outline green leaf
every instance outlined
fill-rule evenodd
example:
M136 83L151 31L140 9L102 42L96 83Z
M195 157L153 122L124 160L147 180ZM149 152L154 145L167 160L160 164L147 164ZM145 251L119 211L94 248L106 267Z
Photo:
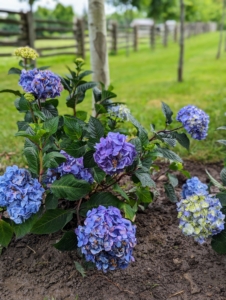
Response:
M99 104L95 104L95 110L98 115L101 114L105 113L108 111L106 109L103 105Z
M69 222L72 220L74 211L70 210L56 209L52 210L47 210L43 215L33 226L31 230L31 233L38 234L48 234L56 232L61 229Z
M208 176L210 179L210 180L214 186L218 187L220 189L225 189L225 187L220 184L217 180L213 178L207 170L206 171L206 172Z
M168 173L167 172L167 176L171 185L174 187L176 187L178 184L178 180L176 176L172 174Z
M134 221L136 213L136 209L135 211L129 204L123 203L122 202L120 209L122 209L124 211L125 217L126 218L132 221Z
M99 89L96 87L93 88L93 93L95 102L97 102L101 101L101 94L102 94L100 89Z
M46 196L45 201L45 206L46 210L52 209L56 209L58 205L58 199L51 193L50 193Z
M87 182L83 180L79 180L75 178L72 174L63 176L58 180L54 181L50 188L53 194L59 199L66 199L72 201L78 200L86 195L90 192L90 184Z
M160 157L166 158L170 160L181 162L183 162L182 160L177 154L170 150L166 148L160 148L160 147L156 149L156 155Z
M189 150L190 145L190 141L186 134L184 133L173 132L171 133L172 135L180 144L182 146L188 150Z
M60 241L55 244L52 245L57 249L61 251L72 251L76 249L77 249L77 237L74 231L67 231L63 236Z
M66 161L66 157L62 154L58 152L54 151L48 153L44 156L43 160L43 164L44 168L55 168L61 163L65 161Z
M133 125L137 128L138 132L138 136L141 142L142 146L144 146L148 144L149 142L148 135L146 129L131 115L129 115L129 119Z
M0 245L5 246L3 247L7 247L11 240L13 235L13 231L12 227L8 223L1 219L0 220Z
M17 121L18 131L27 131L25 130L29 127L29 123L24 121Z
M83 120L81 121L85 121L87 117L87 112L83 111L76 111L76 116L77 118Z
M226 186L226 168L224 168L221 170L220 177L222 181L224 186Z
M55 107L55 106L51 104L49 106L48 102L48 100L46 104L45 102L45 107L41 107L43 108L41 110L45 117L45 120L58 116L58 111Z
M110 206L118 207L119 208L122 202L115 196L112 193L108 192L100 192L102 193L97 193L92 196L91 197L88 201L81 204L80 209L80 213L82 216L86 216L86 213L93 208L97 208L100 205L107 207Z
M49 119L43 123L43 128L48 131L50 135L54 134L54 132L55 134L58 128L59 118L58 116L50 119Z
M167 124L171 124L172 122L172 117L173 113L170 108L166 103L162 102L162 110L166 118L166 122Z
M21 112L25 112L29 110L30 109L30 105L28 101L23 97L25 96L21 96L21 97L18 101L18 105L17 109L21 111Z
M78 75L78 79L80 80L89 75L93 73L94 72L90 70L86 70L82 72Z
M173 162L169 165L169 169L175 171L181 171L183 168L183 164L179 162Z
M5 90L1 90L0 93L11 93L17 96L21 96L22 95L20 91L17 90L17 91L9 89L3 89Z
M91 151L86 152L83 158L83 163L85 168L91 168L96 167L96 163L95 163L93 155L96 152L93 150L89 150Z
M81 274L83 278L86 277L86 273L84 268L83 268L81 264L75 261L74 260L76 270Z
M165 183L167 184L164 184L165 192L167 196L172 203L176 203L178 201L177 197L175 193L174 187L169 183Z
M146 157L141 160L142 166L147 167L145 168L150 169L151 166L153 162L153 159L150 157Z
M35 148L31 147L28 147L24 148L24 154L26 158L29 168L30 171L35 174L39 174L39 160L38 153Z
M225 229L218 234L213 236L212 238L211 245L214 251L215 251L220 254L226 254L226 229Z
M79 120L74 117L64 116L64 129L66 134L73 140L77 140L81 138L82 134L82 128L80 122L79 124Z
M100 121L97 119L91 116L89 120L88 129L88 131L90 135L90 137L100 140L99 139L104 136L104 129Z
M77 87L76 92L77 94L84 93L89 89L93 88L98 84L95 82L89 81L91 82L87 82L82 84Z
M134 145L137 152L140 153L142 152L142 147L141 140L137 137L135 138L134 138L130 140L129 139L129 143L133 144Z
M151 203L153 200L153 195L150 191L149 189L142 187L136 189L136 193L138 197L139 201L139 203Z
M163 136L162 140L163 138L164 143L168 144L169 146L174 147L176 146L176 139L168 138L164 138Z
M13 74L21 75L21 70L19 68L15 68L14 67L10 68L10 70L8 71L8 75Z
M114 93L108 90L103 90L101 96L101 102L106 101L104 100L111 99L116 97L118 96Z
M216 199L217 197L220 201L222 206L226 206L226 193L219 193L217 194L216 195Z
M120 186L116 183L115 185L114 183L113 190L117 192L125 199L129 201L129 197L128 196Z
M97 166L92 169L93 171L94 180L98 183L101 183L103 179L104 179L106 175L104 171L103 171L98 167Z
M141 183L142 186L144 187L148 186L149 187L155 187L155 182L151 179L150 172L145 170L145 168L139 168L139 169L135 171L134 175L138 178Z
M68 154L76 158L78 158L82 156L84 156L84 155L86 151L86 142L80 141L75 141L71 143L64 148L63 146L63 148Z
M41 210L37 213L32 215L31 217L21 224L13 224L13 229L16 236L16 238L21 238L25 236L26 234L30 233L31 229L35 223L36 223L39 218L41 214Z

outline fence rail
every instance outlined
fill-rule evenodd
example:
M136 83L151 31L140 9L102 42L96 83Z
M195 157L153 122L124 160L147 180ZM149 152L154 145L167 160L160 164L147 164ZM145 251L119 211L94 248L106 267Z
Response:
M9 24L13 25L13 30L0 29L0 47L18 47L27 45L36 49L41 57L59 55L73 54L84 58L89 49L89 36L87 32L87 24L81 19L75 19L74 22L38 19L34 19L30 12L20 12L4 10L0 10L0 14L2 13L16 16L16 19L4 18L0 16L0 24L6 25ZM140 45L147 44L152 50L160 43L166 48L170 40L171 41L177 42L180 23L173 27L168 25L167 22L161 26L158 23L151 26L137 25L133 27L120 26L115 22L111 22L107 27L107 43L109 51L114 54L117 54L118 50L125 49L127 55L131 49L138 51ZM215 31L217 28L216 24L212 22L203 23L199 22L185 24L185 37L188 38L193 35L201 34L206 32ZM35 47L35 42L40 40L47 41L60 40L70 40L75 41L73 45L42 47ZM11 56L11 53L0 53L0 56ZM64 51L68 49L74 49L74 51Z

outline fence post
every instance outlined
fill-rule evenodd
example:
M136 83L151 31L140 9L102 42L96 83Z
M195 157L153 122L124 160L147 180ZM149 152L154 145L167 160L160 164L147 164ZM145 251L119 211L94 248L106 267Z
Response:
M76 29L76 33L77 49L77 56L79 56L83 58L85 58L85 36L84 23L83 19L77 19Z
M118 27L117 29L117 24L116 22L112 22L111 35L111 49L112 53L117 54L117 33Z
M134 25L133 30L133 45L134 51L137 51L138 49L138 26L136 25Z
M35 40L35 30L33 16L31 11L29 11L26 13L27 25L27 29L28 41L28 45L32 48L34 48Z
M163 39L163 43L164 47L167 47L168 41L168 27L165 21L164 26L164 30Z
M155 23L152 23L154 24L150 26L150 44L152 49L154 50L155 46Z
M21 21L21 30L23 33L21 37L17 40L21 43L22 46L29 46L33 48L34 48L35 34L34 26L33 24L32 17L32 13L30 12L26 12L28 13L23 13L20 15Z

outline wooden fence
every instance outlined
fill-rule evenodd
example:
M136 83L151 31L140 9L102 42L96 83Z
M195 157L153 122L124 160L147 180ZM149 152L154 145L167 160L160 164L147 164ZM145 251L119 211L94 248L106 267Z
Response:
M89 51L89 39L87 25L82 19L77 19L73 22L57 21L50 20L34 19L30 12L25 13L5 10L0 10L0 14L5 12L9 17L6 18L0 17L0 24L8 24L13 25L14 30L0 30L0 45L2 50L5 47L19 47L27 45L36 49L41 57L70 54L85 58L86 53ZM131 50L138 51L142 44L145 44L153 49L159 44L167 47L169 41L177 42L179 28L179 24L173 27L167 25L167 23L161 25L143 26L137 26L132 27L120 26L115 22L110 22L107 27L107 40L109 52L116 55L119 50L124 49L127 55ZM217 30L216 24L212 22L205 23L197 22L195 23L189 23L185 24L185 37L189 38L190 36ZM60 41L65 41L65 45L53 45L53 40ZM0 56L12 56L11 52L0 52ZM42 41L46 46L42 47L38 41ZM66 41L71 41L71 44L66 44ZM14 14L14 19L9 16Z

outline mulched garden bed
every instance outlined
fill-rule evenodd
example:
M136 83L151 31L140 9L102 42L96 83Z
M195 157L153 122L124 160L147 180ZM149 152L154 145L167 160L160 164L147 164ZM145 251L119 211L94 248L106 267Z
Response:
M184 237L178 227L177 213L174 204L170 203L165 197L161 187L164 175L159 177L158 183L160 196L153 202L145 212L138 213L136 221L137 227L137 239L138 243L134 251L135 261L125 271L116 271L105 274L95 270L87 270L85 279L75 268L74 261L82 262L76 252L61 252L50 246L59 239L60 234L56 234L41 236L30 235L18 240L13 241L0 257L0 300L41 300L54 298L58 300L88 300L122 300L126 299L163 300L226 300L226 255L215 254L209 243L200 245L191 238ZM209 182L204 169L209 171L213 177L219 179L219 174L222 167L220 163L204 165L200 163L186 161L185 168L194 176L198 176L202 182ZM179 177L180 187L176 190L179 196L180 188L184 181L184 177Z

